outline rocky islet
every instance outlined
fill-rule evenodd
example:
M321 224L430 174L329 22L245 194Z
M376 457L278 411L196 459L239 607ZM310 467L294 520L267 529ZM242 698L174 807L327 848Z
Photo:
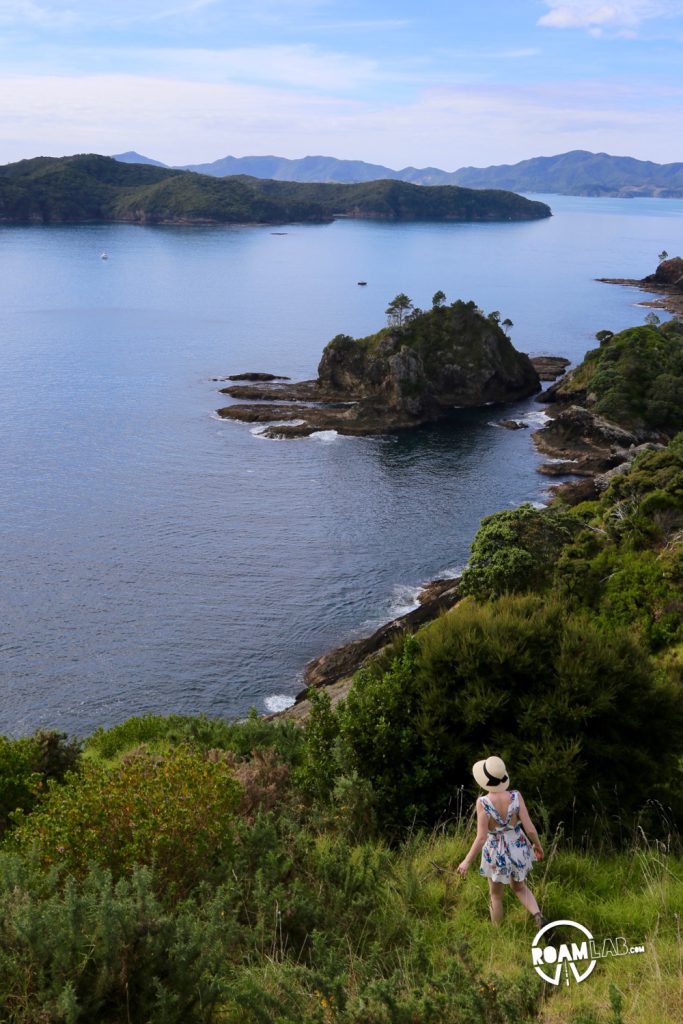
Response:
M282 438L307 436L318 431L335 430L342 434L369 435L409 429L448 418L454 409L479 407L515 401L537 393L541 387L538 373L528 356L516 350L499 323L498 314L485 315L473 302L457 301L448 306L439 305L426 312L415 310L400 323L394 323L366 339L356 339L340 334L324 348L316 379L297 383L263 382L250 375L250 383L233 383L220 391L238 402L217 410L221 418L264 424L264 436Z

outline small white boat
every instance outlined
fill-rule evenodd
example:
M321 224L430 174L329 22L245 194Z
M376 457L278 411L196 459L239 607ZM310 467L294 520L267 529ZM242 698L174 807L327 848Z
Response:
M104 260L108 260L108 255L106 252L102 252L100 256L101 259Z

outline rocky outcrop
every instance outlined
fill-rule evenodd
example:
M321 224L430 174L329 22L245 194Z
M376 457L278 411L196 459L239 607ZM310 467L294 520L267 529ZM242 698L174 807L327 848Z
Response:
M259 372L246 372L242 373L230 375L225 379L231 381L266 382L283 381L289 381L291 378L284 376L275 375L271 373Z
M642 303L645 305L663 309L679 317L683 316L683 258L679 257L667 258L660 262L654 274L649 275L642 279L618 279L598 278L600 282L619 284L638 288L651 293L658 293L662 296L654 301Z
M236 384L222 389L222 393L249 404L231 405L218 410L220 416L248 422L278 422L275 435L267 428L269 436L292 437L333 429L346 434L372 434L409 428L447 418L454 409L504 403L527 397L541 389L538 375L527 355L517 352L498 323L498 314L487 317L472 303L458 302L423 313L416 311L403 322L360 341L344 335L337 336L326 346L319 365L317 380L293 384L271 383Z
M551 490L569 505L592 499L608 486L614 475L627 471L634 458L643 451L663 447L659 442L662 435L645 430L626 429L605 419L588 408L574 404L558 404L551 409L551 417L546 425L532 435L537 448L551 459L538 467L538 472L550 476L569 476L586 478L590 483L571 480L555 486ZM564 400L574 402L577 392L570 390ZM555 403L562 403L563 395L556 396Z
M541 381L554 381L559 377L563 375L571 361L564 357L549 355L531 356L531 362Z
M528 429L528 424L522 421L519 421L508 419L497 421L497 425L510 430Z
M679 257L675 257L666 259L659 264L654 274L648 276L641 281L642 285L649 284L674 289L683 292L683 258Z
M351 685L354 673L382 653L398 636L412 632L456 604L460 600L459 578L436 579L427 584L418 596L419 607L383 625L371 635L340 646L309 662L304 673L306 688L297 695L294 707L271 717L305 718L309 712L308 689L324 687L334 703L346 696Z

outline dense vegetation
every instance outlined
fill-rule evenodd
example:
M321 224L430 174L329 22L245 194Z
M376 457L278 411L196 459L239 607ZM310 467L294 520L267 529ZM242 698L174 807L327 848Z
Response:
M447 305L445 293L439 291L434 297L440 299L427 311L414 306L412 300L403 293L399 293L389 304L386 310L388 326L364 338L355 339L346 335L338 335L330 344L372 353L381 347L382 342L400 329L401 345L412 349L420 355L426 366L440 352L453 346L454 338L464 337L463 344L474 351L492 334L511 353L516 352L500 324L500 315L497 310L487 315L472 301L457 300Z
M291 723L264 722L252 716L242 724L176 716L135 718L87 739L77 768L62 781L48 784L39 808L17 819L0 850L0 1020L25 1024L155 1022L245 1024L525 1024L561 1021L574 1024L666 1024L679 1011L682 979L676 914L683 898L683 860L670 843L650 844L624 820L619 849L606 836L601 824L573 848L561 830L544 832L548 863L536 869L534 888L547 913L587 922L597 935L624 935L629 943L645 941L649 956L601 963L584 992L547 990L531 970L528 951L534 929L522 908L508 904L506 920L493 943L484 887L478 878L461 881L454 870L473 837L466 820L456 819L470 800L451 800L451 822L433 832L412 831L399 843L382 840L371 786L348 767L327 797L319 785L319 766L327 770L324 715L316 715L306 732Z
M610 331L599 332L600 347L588 352L581 365L554 389L557 400L571 400L588 406L607 419L624 427L660 431L670 436L683 428L683 322L671 321L660 326L653 324L627 329L614 336Z
M678 916L683 898L683 863L679 832L683 809L683 432L666 445L640 454L598 499L574 507L522 508L487 517L475 539L459 605L360 671L346 699L333 708L325 691L312 694L312 713L303 728L288 720L236 722L179 716L134 718L77 743L55 733L0 742L0 1020L13 1024L218 1022L236 1024L666 1024L683 1014L683 954ZM550 991L530 969L529 948L534 929L522 908L514 905L493 940L480 878L459 879L454 870L471 842L472 761L492 751L504 757L542 833L548 859L534 869L534 888L547 915L584 922L599 936L619 935L646 946L646 955L602 960L585 986ZM634 336L651 363L663 337L675 354L680 336L669 328ZM612 343L628 378L630 338ZM593 353L578 375L598 373Z
M606 832L646 813L648 830L659 829L658 812L645 812L649 797L671 807L680 821L683 741L683 433L665 449L640 456L630 473L618 476L601 499L570 510L521 508L486 518L474 542L470 567L463 576L463 591L473 596L397 648L393 658L359 674L346 702L333 712L319 695L313 717L321 736L313 761L317 766L316 785L330 793L345 772L352 771L372 791L382 831L416 822L432 825L452 812L457 780L467 780L468 767L482 750L496 750L515 764L515 778L533 805L541 799L553 827L561 822L577 841L599 806Z
M0 222L33 222L126 221L150 223L280 223L294 221L327 221L336 216L367 217L396 220L526 220L550 216L549 207L506 192L480 192L449 186L430 190L403 182L379 181L358 185L338 185L274 182L248 177L221 178L149 165L129 164L95 154L60 158L38 158L0 167Z

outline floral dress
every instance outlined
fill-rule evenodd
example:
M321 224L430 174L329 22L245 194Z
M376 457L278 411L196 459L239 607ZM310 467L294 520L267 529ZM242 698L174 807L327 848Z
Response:
M513 789L505 820L486 796L479 798L488 815L498 824L494 830L489 829L488 836L482 851L480 874L495 882L508 883L512 880L523 881L531 869L533 862L531 845L524 832L520 822L513 826L509 824L514 814L519 814L519 792Z

